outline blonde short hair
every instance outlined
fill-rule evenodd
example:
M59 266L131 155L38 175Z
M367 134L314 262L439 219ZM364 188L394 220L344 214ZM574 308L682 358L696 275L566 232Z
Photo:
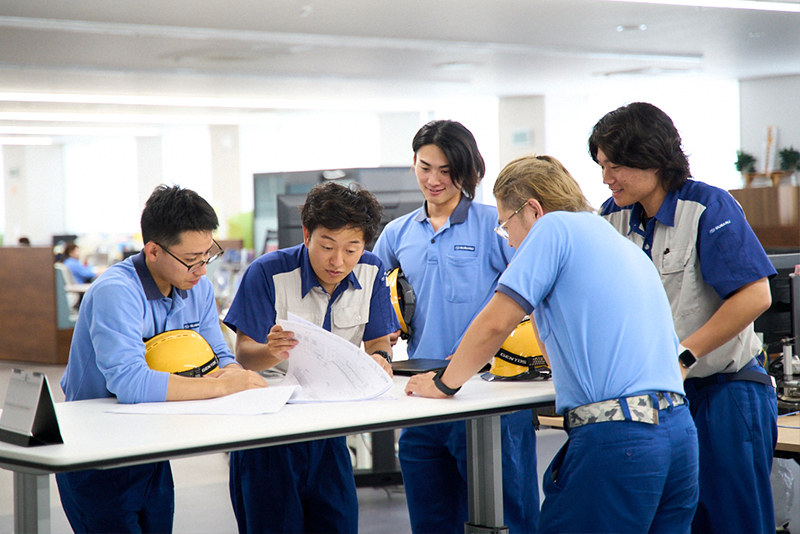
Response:
M575 180L566 169L556 158L545 155L528 155L513 160L501 171L494 185L493 194L506 208L514 209L532 198L538 200L546 211L567 211L571 212L594 211Z

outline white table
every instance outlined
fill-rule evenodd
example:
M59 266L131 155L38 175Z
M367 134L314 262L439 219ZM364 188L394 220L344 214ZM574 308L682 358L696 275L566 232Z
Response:
M500 431L500 415L522 409L552 405L555 398L552 382L487 382L475 377L465 384L460 393L451 399L435 400L407 396L402 392L408 378L395 376L392 394L398 399L339 403L288 405L275 414L252 416L142 415L106 413L107 409L116 403L115 398L55 404L64 444L24 448L0 442L0 467L14 471L15 529L17 533L50 532L49 474L95 468L108 468L218 452L243 449L457 420L467 420L467 437L469 492L469 520L465 532L499 532L503 524Z

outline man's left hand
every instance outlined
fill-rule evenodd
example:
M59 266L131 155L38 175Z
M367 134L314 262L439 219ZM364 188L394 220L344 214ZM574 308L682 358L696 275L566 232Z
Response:
M449 397L439 390L434 383L433 378L436 372L429 372L427 373L415 375L410 378L405 388L406 395L416 394L423 397L432 398L445 398Z

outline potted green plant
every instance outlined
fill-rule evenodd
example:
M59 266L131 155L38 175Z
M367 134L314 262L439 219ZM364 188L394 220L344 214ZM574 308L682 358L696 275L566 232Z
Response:
M755 168L756 158L750 154L749 154L740 150L737 153L737 161L735 162L736 170L742 173L750 173L754 172Z
M796 171L800 165L800 151L795 150L792 145L788 148L785 148L779 151L780 169L785 172L792 173Z

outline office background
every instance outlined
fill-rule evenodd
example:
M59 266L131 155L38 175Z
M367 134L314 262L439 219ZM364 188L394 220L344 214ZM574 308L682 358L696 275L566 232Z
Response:
M742 186L733 164L737 148L761 155L765 126L778 126L781 146L800 145L800 72L800 8L796 2L739 2L737 7L778 8L786 11L681 6L594 0L478 2L367 1L313 2L194 1L177 3L81 0L57 7L44 0L0 4L0 123L4 187L0 188L0 230L7 245L24 234L39 244L49 244L51 234L135 235L142 203L157 183L176 183L195 189L211 200L224 222L253 208L252 176L256 173L334 168L410 165L410 138L420 125L434 117L461 120L475 133L489 168L480 198L491 203L491 184L502 165L520 153L545 152L558 156L576 176L595 206L608 196L597 169L584 150L589 129L603 113L632 100L648 100L664 108L680 127L697 178L728 189Z
M487 163L487 176L477 196L492 204L491 186L503 165L518 155L533 152L556 155L575 176L595 207L609 196L598 169L588 156L585 143L592 125L608 111L631 101L649 101L665 109L680 129L695 177L728 190L744 185L734 165L738 148L756 155L763 171L766 126L778 127L778 147L800 146L800 2L733 1L733 8L716 8L712 0L676 5L596 0L399 0L392 2L369 0L70 0L27 0L23 2L0 1L0 233L6 246L27 235L35 245L51 245L53 235L79 234L86 248L134 245L142 205L156 184L173 182L196 190L213 204L222 220L221 238L235 231L230 222L253 210L255 173L411 165L411 137L430 119L458 119L474 132ZM225 525L205 524L210 533L231 527L226 495L224 458L186 460L186 471L213 470L212 480L186 477L178 493L185 496L187 517L208 496L225 509ZM11 499L1 499L0 516L10 525ZM558 447L540 439L543 460ZM396 513L404 514L402 495L393 495ZM67 530L62 516L57 516L53 531ZM798 498L794 495L793 524L798 524ZM2 488L10 489L10 474L4 470ZM61 510L53 490L54 517Z

